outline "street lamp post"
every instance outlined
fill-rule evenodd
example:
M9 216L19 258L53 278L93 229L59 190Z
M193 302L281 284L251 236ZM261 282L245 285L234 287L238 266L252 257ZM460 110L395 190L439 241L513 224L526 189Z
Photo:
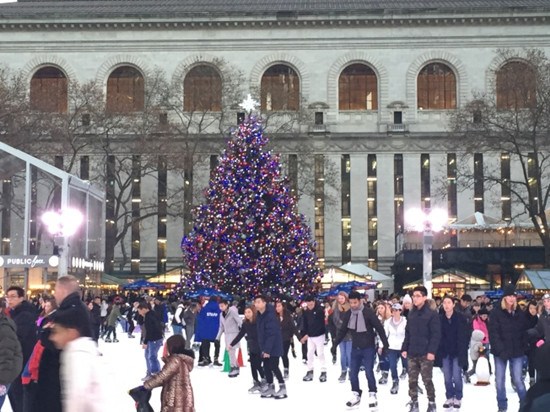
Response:
M433 237L433 233L442 230L449 220L445 210L434 208L427 208L423 210L419 209L410 209L406 215L406 220L407 224L411 230L423 233L423 283L428 292L428 297L432 299L432 292L433 288L432 279L432 259Z
M61 237L62 241L62 245L59 248L59 258L58 277L66 276L68 273L69 255L69 238L75 234L83 222L83 215L79 210L67 208L58 212L54 211L47 211L42 216L42 220L46 226L49 233L56 237Z

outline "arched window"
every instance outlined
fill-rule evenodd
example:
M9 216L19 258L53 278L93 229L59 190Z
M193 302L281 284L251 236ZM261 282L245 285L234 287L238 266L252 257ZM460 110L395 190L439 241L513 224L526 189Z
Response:
M144 109L144 79L142 74L135 68L128 66L123 66L114 70L109 76L107 84L107 111L114 113L127 113L141 111Z
M220 75L216 69L208 65L200 65L191 69L184 78L184 110L189 112L202 111L200 112L210 111L217 112L221 111L222 93L222 80Z
M430 110L455 109L457 105L456 100L456 78L452 69L448 66L442 63L430 63L421 70L418 76L417 83L418 109Z
M533 107L536 103L536 77L533 69L528 63L517 61L513 61L505 64L496 72L496 85L497 109L519 109Z
M64 73L59 68L48 66L40 69L34 74L31 80L30 95L30 102L32 109L45 112L60 113L66 113L68 106L68 82Z
M373 69L364 64L353 64L346 67L341 74L339 78L339 110L378 110L377 91L377 76Z
M300 81L298 75L295 70L288 66L283 64L279 64L271 67L263 74L261 82L261 106L262 110L271 111L283 111L290 110L295 111L299 109L300 105Z

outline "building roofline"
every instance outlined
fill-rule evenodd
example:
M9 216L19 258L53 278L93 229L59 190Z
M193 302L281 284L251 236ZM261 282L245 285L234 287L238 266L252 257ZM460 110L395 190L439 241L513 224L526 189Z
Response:
M328 27L359 26L384 27L398 25L436 25L515 24L547 24L550 19L550 3L543 0L474 0L464 1L464 6L456 6L457 2L445 0L427 0L415 2L420 5L414 8L408 0L396 0L385 2L384 9L380 7L381 2L369 0L308 0L275 0L271 3L243 0L237 2L221 0L210 0L205 3L198 0L168 0L62 1L34 1L0 4L0 28L4 30L39 29L108 29L203 28L214 28L251 27L255 28L284 26L324 26Z

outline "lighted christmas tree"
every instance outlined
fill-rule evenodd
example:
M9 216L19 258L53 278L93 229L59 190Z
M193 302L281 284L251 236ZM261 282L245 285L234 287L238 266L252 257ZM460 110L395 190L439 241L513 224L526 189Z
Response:
M251 115L234 131L212 177L206 193L206 203L194 210L194 227L191 233L182 240L182 248L185 260L190 270L187 286L192 290L202 287L212 287L227 293L250 297L259 293L297 296L312 289L314 279L320 274L316 265L315 246L304 217L297 212L296 199L289 189L288 180L282 176L279 157L266 150L268 139L264 134L260 121Z

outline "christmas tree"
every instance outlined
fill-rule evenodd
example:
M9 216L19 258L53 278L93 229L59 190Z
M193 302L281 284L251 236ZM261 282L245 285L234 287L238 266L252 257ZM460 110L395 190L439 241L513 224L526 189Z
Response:
M304 217L297 213L296 199L290 191L287 179L282 176L279 157L266 150L268 142L259 120L250 114L233 133L213 175L206 193L206 202L194 210L194 229L182 241L183 256L191 272L186 286L192 290L202 287L212 287L223 292L248 297L261 293L265 294L298 296L312 289L314 279L320 274L316 263L315 246Z

